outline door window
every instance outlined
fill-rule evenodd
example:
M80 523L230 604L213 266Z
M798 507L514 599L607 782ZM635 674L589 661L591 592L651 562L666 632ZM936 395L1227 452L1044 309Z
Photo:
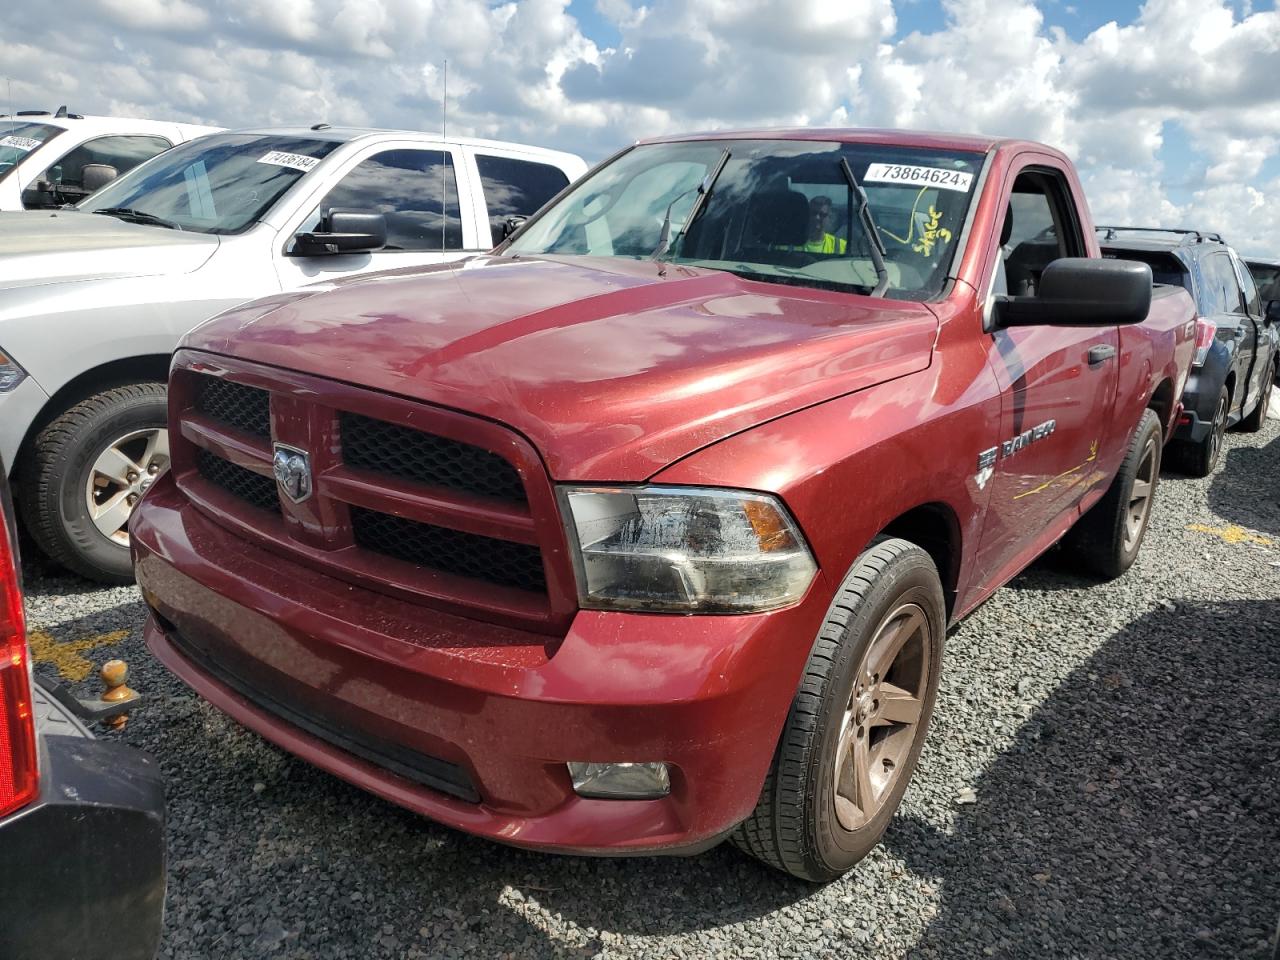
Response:
M493 245L500 243L505 219L510 216L530 216L569 184L565 173L555 166L512 158L477 153L476 159L488 212Z
M105 136L84 142L67 153L43 172L41 178L52 188L42 190L34 185L24 192L23 201L27 208L54 206L81 200L89 193L83 186L83 171L86 166L93 164L111 166L120 175L170 148L172 143L159 136Z
M1247 312L1255 316L1260 316L1264 313L1258 290L1249 271L1240 262L1234 262L1237 269L1237 274L1240 279L1243 296Z
M314 229L321 215L332 209L382 213L387 220L387 251L433 251L462 249L463 239L457 183L451 154L439 150L393 149L380 152L362 161L327 194L303 230Z
M1214 253L1202 260L1202 280L1201 303L1202 313L1208 315L1244 312L1241 292L1230 257L1225 253Z
M1036 296L1043 271L1051 261L1064 257L1082 256L1086 250L1066 185L1057 172L1032 168L1019 174L1014 183L1002 228L994 291L997 295Z

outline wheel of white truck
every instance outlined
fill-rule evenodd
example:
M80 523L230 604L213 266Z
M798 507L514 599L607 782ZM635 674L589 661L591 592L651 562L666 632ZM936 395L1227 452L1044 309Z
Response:
M1132 565L1144 539L1159 480L1162 446L1162 426L1155 412L1148 409L1143 414L1120 468L1103 498L1081 518L1062 540L1064 551L1086 571L1108 579L1118 577Z
M114 388L81 401L45 426L35 439L21 474L22 513L33 540L50 559L85 577L110 585L133 582L127 523L137 501L169 463L164 385L158 383L141 383Z
M848 871L878 843L904 793L922 747L936 695L946 621L942 589L934 563L925 551L903 539L884 539L875 543L857 560L836 597L813 647L755 811L732 835L733 844L775 868L810 881L829 881Z

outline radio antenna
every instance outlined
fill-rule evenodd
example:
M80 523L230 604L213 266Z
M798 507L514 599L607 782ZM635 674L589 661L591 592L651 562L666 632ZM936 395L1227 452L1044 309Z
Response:
M450 155L447 142L447 80L448 62L446 57L443 63L442 90L442 154L441 175L442 196L441 223L441 249L442 253L446 250L447 240L447 192L449 159Z

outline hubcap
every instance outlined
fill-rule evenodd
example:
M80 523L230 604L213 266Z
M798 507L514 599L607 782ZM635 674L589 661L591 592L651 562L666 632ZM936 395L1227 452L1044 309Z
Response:
M1151 437L1144 446L1131 490L1125 525L1124 545L1126 552L1131 550L1140 538L1145 527L1150 510L1156 477L1156 438Z
M149 428L128 433L108 445L94 462L87 481L86 500L91 519L101 535L126 548L129 543L127 523L136 503L169 464L169 449L166 429Z
M929 668L932 637L927 615L919 605L906 602L895 609L881 622L859 666L851 695L844 713L834 768L834 793L837 818L845 830L855 830L865 825L878 813L904 767L918 735Z

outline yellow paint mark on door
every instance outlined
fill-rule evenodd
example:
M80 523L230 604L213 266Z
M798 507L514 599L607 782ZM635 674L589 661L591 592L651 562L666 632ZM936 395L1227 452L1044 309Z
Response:
M117 644L124 640L129 634L128 630L113 631L74 641L59 642L44 630L29 631L28 637L34 661L38 663L52 663L62 678L74 682L80 682L86 679L94 669L94 664L80 654L100 647Z

